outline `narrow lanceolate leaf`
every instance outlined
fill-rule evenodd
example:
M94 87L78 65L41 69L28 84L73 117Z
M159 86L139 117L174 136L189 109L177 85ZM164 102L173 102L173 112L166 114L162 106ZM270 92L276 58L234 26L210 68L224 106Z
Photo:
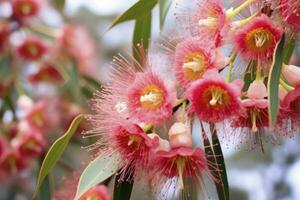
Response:
M221 200L229 200L229 187L226 168L224 157L222 151L222 150L218 137L215 126L213 124L209 125L211 126L212 140L212 144L215 157L217 166L218 166L219 172L219 176L220 180L221 181L216 184L219 198Z
M158 0L139 0L138 2L131 7L121 15L115 19L109 29L110 29L119 24L126 21L137 19L141 18L147 15L151 12L153 8L157 3Z
M170 7L172 3L172 0L159 0L159 7L160 23L160 29L162 30L164 23L165 20Z
M293 54L296 44L296 42L294 38L290 38L285 42L284 55L284 62L285 64L289 64L289 62Z
M39 190L39 189L43 182L46 177L55 165L62 155L70 140L76 131L78 126L83 118L83 115L78 115L73 121L67 132L61 137L55 141L48 151L42 164L40 170L37 182L36 189L34 195L35 196Z
M75 198L76 200L91 188L104 181L115 174L118 170L119 168L119 164L118 164L120 160L119 156L116 152L112 154L108 155L103 155L98 157L94 160L86 167L81 176L77 187L76 197Z
M276 122L277 116L279 109L279 93L278 88L281 72L282 66L284 59L284 46L285 36L284 33L281 39L277 45L274 52L273 61L272 65L270 69L268 83L268 89L269 109L269 115L270 127L274 127L274 126Z
M147 51L147 50L149 46L149 42L151 35L151 13L148 13L148 14L136 20L134 29L133 38L133 54L135 59L143 66L144 63L142 62L146 59L143 59L145 53L142 51ZM141 48L142 46L142 50Z
M126 177L124 182L119 182L118 180L120 179L120 175L117 175L115 179L114 191L113 200L130 200L132 190L134 181L133 180L132 177ZM126 180L132 180L132 181L128 181Z

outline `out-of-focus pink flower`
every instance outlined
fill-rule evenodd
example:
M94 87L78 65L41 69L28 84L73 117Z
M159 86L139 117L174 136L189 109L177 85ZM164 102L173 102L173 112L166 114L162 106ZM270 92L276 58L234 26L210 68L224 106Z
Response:
M110 195L107 187L103 185L98 186L94 187L89 190L78 199L80 200L111 200L111 196Z
M172 113L173 106L175 106L176 98L176 90L174 86L169 84L165 82L159 74L152 71L141 73L137 73L136 78L128 90L128 109L132 117L141 121L148 124L158 125L163 123L167 121L171 117Z
M46 44L42 41L42 39L36 37L32 37L25 40L17 49L19 56L25 60L30 61L35 61L41 59L43 55L47 52L47 48Z
M300 1L298 0L280 0L279 6L278 7L282 15L284 21L298 29L300 28Z
M194 184L198 184L202 182L201 178L203 174L208 173L207 161L203 150L199 148L193 149L189 147L182 147L178 148L175 148L169 151L160 151L156 153L153 163L153 174L152 181L154 185L157 182L171 186L167 182L172 180L177 179L177 187L180 189L184 189L184 180L187 178L191 178ZM162 186L159 186L159 189L162 189ZM161 179L168 179L166 181Z
M181 122L177 122L172 125L168 133L169 136L169 140L172 148L183 147L192 147L192 137L190 129L187 125Z
M45 101L41 101L37 103L35 103L28 111L27 109L27 113L25 117L25 118L29 123L31 126L36 127L42 129L46 128L49 125L47 117L48 116L47 109L47 104Z
M46 64L40 68L39 69L38 71L30 75L28 78L31 83L34 84L41 82L45 82L55 84L55 83L59 83L63 81L63 78L59 71L52 65L50 64Z
M282 33L281 29L275 26L269 18L265 15L260 15L262 16L257 17L235 34L234 39L235 47L237 52L241 53L245 59L250 59L259 60L263 62L267 60L272 57L275 47L280 38Z
M242 113L242 108L240 100L241 90L243 86L243 81L238 79L231 83L226 83L222 76L218 72L217 70L208 70L203 76L203 78L193 83L187 92L188 99L189 99L192 105L192 110L198 115L200 119L210 122L219 122L238 114Z
M1 135L0 137L0 161L1 159L1 158L5 151L6 147L4 139Z
M207 39L200 38L198 39L187 39L181 42L176 46L174 62L174 71L177 79L181 85L186 87L192 82L198 79L200 79L205 72L206 71L211 68L214 67L213 63L214 45L211 41Z
M288 82L290 84L293 86L296 86L300 84L300 68L298 66L290 65L283 65L282 72L282 73L284 77Z
M0 169L3 170L8 173L16 173L22 170L26 167L27 163L26 164L26 159L22 157L18 151L14 149L7 149L2 156L0 162Z
M249 87L247 93L247 97L251 99L262 99L266 97L267 97L267 89L263 81L264 80L256 80L252 82Z
M18 20L23 20L36 16L39 12L41 8L43 0L12 0L13 16Z
M70 56L74 58L77 63L79 70L80 74L88 75L94 77L98 76L97 68L97 64L96 57L97 59L95 42L93 40L91 36L85 28L81 26L65 25L63 29L59 38L59 41L62 47Z
M30 129L23 132L20 132L17 137L12 140L12 147L18 150L22 157L31 158L35 158L39 156L42 152L46 144L45 139L44 139L40 130L33 127L30 128Z

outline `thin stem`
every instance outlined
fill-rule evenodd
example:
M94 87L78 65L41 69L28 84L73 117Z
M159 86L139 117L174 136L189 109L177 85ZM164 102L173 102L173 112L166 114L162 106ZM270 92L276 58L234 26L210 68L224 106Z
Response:
M226 75L226 81L229 82L230 82L232 72L233 66L233 64L236 58L237 55L234 51L230 57L228 69L228 71Z
M283 78L280 78L279 82L280 80L280 84L286 91L290 92L295 89L294 88L294 87L291 86L284 81Z
M228 12L227 17L231 19L232 18L238 14L244 9L249 6L249 5L255 1L256 0L248 0L246 1L238 7L232 11L230 11Z

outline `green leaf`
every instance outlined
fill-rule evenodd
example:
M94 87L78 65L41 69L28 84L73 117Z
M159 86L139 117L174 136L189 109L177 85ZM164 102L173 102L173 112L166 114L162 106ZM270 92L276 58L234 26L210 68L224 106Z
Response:
M57 9L62 10L64 9L66 1L64 0L53 0L53 4Z
M144 59L142 58L146 55L143 55L143 51L147 51L147 50L149 46L149 40L151 36L151 13L148 14L141 18L136 20L134 29L133 40L133 54L135 59L143 66L144 62L143 64ZM142 52L140 48L141 47L143 48ZM141 45L143 46L138 46Z
M121 15L115 19L109 29L110 29L119 24L123 22L144 17L145 16L150 14L153 8L157 3L158 0L139 0L138 2L131 7Z
M167 14L172 3L172 0L159 0L159 7L160 23L160 29L162 30Z
M49 176L50 175L47 175L40 188L40 190L38 194L38 199L41 200L51 200L52 194L51 186L51 182Z
M115 174L118 170L119 168L119 164L118 164L120 160L119 156L116 152L112 154L103 156L99 156L88 165L83 172L80 178L77 188L76 196L75 199L77 199L81 196L91 188L104 181Z
M70 140L76 131L78 126L83 118L83 115L78 115L73 121L66 133L55 141L47 153L41 166L37 182L36 189L34 195L35 197L39 189L43 182L46 177L55 165L62 155Z
M114 191L114 195L113 200L130 200L132 190L134 181L130 181L132 182L126 181L131 179L128 177L126 177L124 182L118 182L120 175L117 175L115 179Z
M281 72L282 66L284 59L284 46L285 36L284 33L279 42L276 46L273 58L273 62L271 67L270 69L268 83L268 89L269 109L269 115L270 127L272 127L273 128L276 122L277 116L279 109L279 93L278 88Z
M291 39L287 39L286 44L284 50L284 62L285 64L289 64L289 62L293 54L294 48L295 50L296 42L294 38L289 38Z
M216 184L219 198L221 200L229 200L229 187L227 175L225 162L220 143L214 125L211 125L212 139L212 144L215 157L217 166L220 171L219 174L220 182Z

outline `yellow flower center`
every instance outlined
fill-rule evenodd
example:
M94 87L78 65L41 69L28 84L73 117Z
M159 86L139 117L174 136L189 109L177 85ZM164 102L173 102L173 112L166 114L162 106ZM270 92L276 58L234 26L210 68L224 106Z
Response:
M270 31L264 28L257 28L247 33L246 38L245 37L247 47L253 51L258 52L263 52L267 50L272 44L273 40L274 42L274 37Z
M190 53L186 55L183 66L182 67L184 72L184 76L189 80L196 80L202 77L208 66L208 62L206 56L201 53L196 52L194 53Z
M230 101L230 97L228 94L228 92L221 87L219 86L211 86L205 90L203 94L203 99L204 97L205 102L208 102L208 106L215 108L222 108L226 107L229 103Z
M30 4L28 3L22 3L20 6L20 11L21 11L23 15L28 15L32 12L32 8Z
M160 108L164 101L164 92L158 85L152 84L143 88L141 92L140 101L142 107L148 110L155 110L159 108Z

